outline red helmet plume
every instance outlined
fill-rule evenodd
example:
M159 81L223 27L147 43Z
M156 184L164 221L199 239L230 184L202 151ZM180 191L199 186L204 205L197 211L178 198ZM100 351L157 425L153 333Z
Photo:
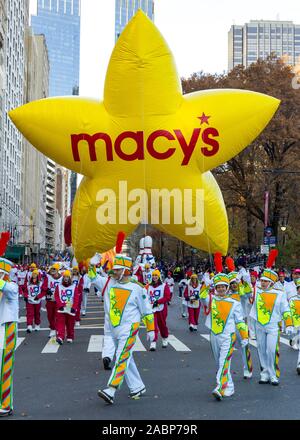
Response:
M266 267L271 269L274 266L276 258L277 258L278 254L278 250L276 249L272 249L269 254L268 261L267 259Z
M9 239L10 239L10 232L6 231L8 232L3 232L1 233L0 242L0 256L3 256L5 253Z
M223 271L222 256L221 252L216 252L214 255L214 263L217 274L218 273L224 272Z
M126 235L123 231L119 231L121 232L118 232L116 243L116 253L118 254L122 252L122 246Z
M226 265L229 271L231 272L235 271L235 264L233 258L229 257L227 257L225 261L226 261Z

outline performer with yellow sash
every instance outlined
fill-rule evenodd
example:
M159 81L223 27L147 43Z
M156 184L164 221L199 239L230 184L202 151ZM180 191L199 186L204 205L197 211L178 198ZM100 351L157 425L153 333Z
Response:
M279 367L279 353L280 331L279 324L282 319L285 321L287 335L292 336L294 331L292 319L288 302L284 291L274 288L274 284L278 281L278 276L276 272L271 269L278 254L278 250L271 250L266 266L260 278L260 286L257 287L255 299L251 310L250 315L255 321L258 354L261 367L260 384L265 384L270 383L276 387L279 383L280 372Z
M294 296L290 298L289 303L294 329L295 330L294 337L295 342L293 346L293 347L297 347L299 351L297 363L297 372L299 376L300 374L300 279L297 279L295 282L297 290L297 294Z
M152 309L145 288L131 278L132 264L132 259L122 254L115 255L113 268L114 272L114 278L108 280L104 293L105 327L109 332L116 351L116 361L106 389L98 391L98 396L103 399L108 403L113 404L116 390L120 388L125 377L130 392L130 397L137 400L146 390L138 371L132 355L132 352L138 333L142 318L147 328L147 337L152 343L154 339L154 318Z
M206 313L207 316L205 324L210 330L210 341L217 368L216 380L217 384L212 393L217 400L222 400L223 397L228 397L234 394L234 384L230 372L231 360L236 340L236 330L240 333L241 339L241 346L248 345L248 327L244 320L240 302L230 297L229 292L229 279L227 274L221 272L213 277L214 294L210 296L209 291L209 286L203 285L200 294L200 300L208 310ZM216 267L218 273L222 268L222 264L216 262L218 258L215 255L215 261ZM219 255L220 260L222 255Z

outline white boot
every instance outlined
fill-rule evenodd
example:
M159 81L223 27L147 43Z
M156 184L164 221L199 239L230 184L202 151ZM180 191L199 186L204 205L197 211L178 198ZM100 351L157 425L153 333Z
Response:
M163 338L162 341L162 347L165 348L168 346L168 338Z
M80 321L76 321L75 323L75 327L80 327Z
M243 375L244 379L248 379L252 378L252 373L247 370L244 370L244 371Z
M32 329L32 325L28 325L27 328L27 333L31 333L33 328Z
M150 347L150 351L155 351L156 349L156 342L151 342Z
M39 331L40 329L40 325L35 325L35 331Z

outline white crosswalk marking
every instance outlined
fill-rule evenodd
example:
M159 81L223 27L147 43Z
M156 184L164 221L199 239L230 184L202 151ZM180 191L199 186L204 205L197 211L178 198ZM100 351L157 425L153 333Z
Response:
M134 346L133 351L146 351L146 349L142 343L139 337L140 336L137 336L136 341Z
M210 335L208 334L201 334L199 335L208 341L210 341Z
M104 336L102 335L91 335L89 342L88 348L87 352L102 352L104 340ZM133 349L133 351L146 351L146 349L142 343L139 337L137 337L135 345Z
M173 335L169 335L168 340L170 345L177 351L182 352L186 352L191 351L188 347L179 340Z
M102 352L104 339L104 335L91 335L88 347L88 352Z
M282 337L280 337L280 342L288 346L290 346L289 341L286 339Z
M23 323L26 322L26 316L21 316L18 321L19 323Z
M16 350L22 343L25 339L24 337L20 337L20 339L18 336L16 346Z
M57 353L60 346L61 345L57 344L55 337L52 338L51 337L45 346L42 351L42 353Z

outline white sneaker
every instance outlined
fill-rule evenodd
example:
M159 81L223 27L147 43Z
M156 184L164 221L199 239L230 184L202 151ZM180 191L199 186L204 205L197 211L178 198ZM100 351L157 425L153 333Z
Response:
M76 321L75 323L75 327L80 327L80 321Z
M219 401L221 401L223 397L222 395L217 388L215 388L212 393L215 398Z
M81 315L84 316L86 315L86 312L84 311L82 311Z
M50 338L56 336L56 331L54 330L50 330L49 337Z
M150 347L150 351L155 351L156 349L156 342L151 342Z
M162 347L165 348L168 346L168 339L166 338L164 339L162 339Z
M247 371L249 370L244 370L244 371L243 375L244 379L248 379L252 378L252 372Z
M33 325L28 325L27 328L27 333L31 333L33 329L32 326Z
M35 331L39 331L40 329L40 325L35 325Z
M229 397L233 395L234 394L234 390L229 390L225 389L223 393L224 398L225 397Z
M67 343L73 343L73 339L68 338L67 341Z
M42 307L41 306L41 311L46 312L46 308Z

